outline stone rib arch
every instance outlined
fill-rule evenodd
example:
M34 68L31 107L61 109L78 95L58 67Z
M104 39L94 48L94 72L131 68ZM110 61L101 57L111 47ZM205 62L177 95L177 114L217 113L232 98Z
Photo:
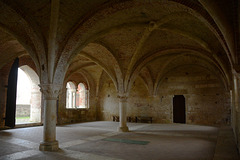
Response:
M141 80L145 87L148 92L149 95L152 95L153 91L153 86L151 89L150 87L145 80L144 77L140 76L139 75L140 78L139 79ZM136 80L137 80L137 79L136 78Z
M232 43L228 36L230 31L232 30L232 28L230 29L228 25L230 24L225 24L225 20L223 20L221 16L219 19L219 15L214 11L216 8L216 6L215 2L211 1L201 0L199 2L204 8L207 13L209 18L207 19L209 22L215 29L219 35L219 36L222 40L222 42L220 43L224 44L226 53L229 54L231 54L232 57L228 57L230 62L235 63L237 62L235 59L234 46L231 46ZM210 22L213 21L214 21L214 23ZM232 33L231 34L231 36L233 36ZM234 37L231 38L234 39ZM226 18L228 17L223 17ZM236 3L235 5L237 5ZM234 64L230 64L232 65Z
M169 47L158 49L158 50L148 54L140 59L135 65L133 68L134 68L129 79L129 83L127 87L127 91L129 91L131 88L131 86L135 79L142 69L145 66L150 62L156 58L163 56L180 53L188 51L193 51L207 53L205 54L209 53L205 51L200 48L197 49L192 47L193 46L175 46L173 47Z
M115 76L114 77L114 73L109 70L107 66L106 66L101 62L93 57L86 54L82 54L83 56L92 60L93 62L102 67L102 68L111 78L114 83L114 84L117 89L118 84L117 86L117 80Z
M98 80L97 79L97 83L96 88L97 86L96 91L96 97L100 96L99 95L99 93L103 86L103 83L100 83L104 80L103 79L104 70L102 70L101 74Z
M90 60L94 63L101 67L111 78L117 90L119 90L121 89L123 85L122 78L122 72L120 68L119 64L116 58L107 48L97 43L89 43L86 47L81 50L78 55L82 56ZM56 79L58 80L57 83L61 83L61 79ZM59 70L58 73L54 73L57 74L62 74Z
M114 53L113 49L112 51L111 48L102 42L96 42L96 44L97 44L105 48L106 48L106 50L111 54L109 55L113 56L112 60L113 60L114 72L116 76L117 80L117 86L116 88L119 92L122 87L123 89L124 84L123 83L123 72L118 60L118 59Z
M225 51L229 61L231 65L232 66L234 62L234 57L230 51L227 41L221 30L217 24L216 21L218 21L217 19L212 16L211 15L204 7L200 5L196 5L186 0L170 0L183 5L191 9L196 12L199 16L195 16L200 20L205 23L206 26L212 31L219 41L223 47ZM201 2L200 2L201 4L203 3Z
M66 73L65 77L69 77L73 75L74 73L78 72L85 67L93 66L97 64L93 62L89 62L89 63L76 66L77 67L69 67L69 70L72 72L67 72L67 75Z
M0 27L5 31L15 37L18 41L27 51L32 58L37 68L37 71L42 78L40 79L46 80L46 77L42 77L40 66L46 64L46 57L44 53L46 52L46 43L44 39L42 34L38 28L34 20L30 16L25 14L13 3L9 1L3 2L1 0L0 5L5 9L1 10L4 11L8 13L11 18L13 22L16 21L14 24L18 28L14 28L14 26L11 26L11 21L8 25L8 22L4 21L5 22L0 22Z
M61 52L61 56L59 57L59 61L62 66L59 66L61 71L63 71L66 65L67 64L61 64L64 63L62 57L69 59L71 54L78 48L78 50L82 48L81 46L85 46L83 45L89 42L80 38L82 34L86 32L86 28L92 28L93 25L97 18L98 19L103 19L112 14L127 8L133 8L136 3L135 1L130 1L132 2L126 1L122 1L111 5L107 4L103 5L105 7L101 7L95 12L93 12L87 15L84 20L79 23L77 23L73 30L70 33L72 34L67 37L69 37L64 43L64 47L59 51L59 55ZM185 6L188 8L184 11L193 15L205 24L214 34L218 39L222 45L223 45L228 57L231 64L232 64L232 60L229 56L229 51L228 46L226 46L225 40L221 33L221 32L215 23L213 18L208 14L206 10L199 5L195 3L187 1L181 2L183 1L178 1L174 0L170 2ZM137 5L144 5L144 2L141 2ZM154 1L154 3L158 3L162 1L160 1Z
M90 74L87 73L89 72L85 71L87 70L81 69L79 73L80 74L84 77L87 83L88 84L83 83L88 90L90 90L94 91L95 94L96 83L95 85L93 78Z
M39 63L37 59L37 57L32 47L33 46L31 46L26 43L25 44L25 39L21 37L21 35L14 34L16 33L14 31L9 29L8 27L1 23L0 24L0 29L12 36L24 47L29 54L33 60L37 68L37 71L40 72ZM20 56L26 54L26 52L22 52L18 55ZM12 58L13 59L16 57Z
M181 64L176 64L175 66L170 65L170 63L164 68L165 72L162 72L160 76L158 77L160 77L156 83L156 84L154 88L154 94L156 95L159 89L159 86L161 86L161 84L164 78L164 74L165 75L170 72L174 70L179 67L184 66L198 66L210 71L211 73L215 75L215 76L220 78L222 83L225 87L226 92L228 89L228 85L226 81L221 73L217 67L212 64L211 64L207 61L201 59L201 62L196 61L188 63L183 64L179 63ZM199 61L199 56L198 59ZM170 68L167 68L168 67Z
M163 75L165 75L175 70L176 68L186 66L184 67L188 66L190 67L193 66L197 66L209 71L209 70L210 69L205 66L193 64L189 64L187 65L181 65L177 67L173 68L167 72L163 74ZM164 80L164 76L162 78L161 80L160 78L159 84L156 90L156 95L157 93L158 92L160 88L159 88L163 82ZM217 78L218 76L218 74L215 74L214 71L211 71L211 73L213 73ZM223 85L225 88L223 89L227 90L225 86L224 83ZM221 78L220 76L221 81L220 79L220 81L223 83L222 79Z
M151 72L149 68L148 67L146 67L142 69L144 70L145 68L145 73L141 74L143 71L141 71L139 75L140 78L144 84L149 93L150 96L153 95L154 89L154 80L151 74ZM135 82L134 80L133 84Z
M155 82L154 83L154 96L157 92L157 89L159 85L159 82L161 78L162 77L164 72L167 68L173 61L182 58L180 57L189 56L193 56L197 59L201 59L204 62L211 64L218 70L222 78L223 83L224 81L225 87L226 89L230 87L231 85L230 77L228 72L226 72L225 68L220 64L216 61L213 60L209 57L196 52L197 53L193 53L189 52L190 53L183 53L179 55L175 56L171 58L163 65L162 69L159 73L157 77Z
M109 28L108 28L104 31L103 31L96 36L92 41L96 39L96 37L100 37L104 35L105 34L109 33L121 28L137 26L141 26L146 27L146 30L150 30L150 34L153 30L158 29L167 30L172 31L173 29L172 28L168 29L164 28L161 28L161 25L171 20L178 18L182 18L185 16L191 16L190 14L182 12L175 12L171 14L166 16L155 22L149 22L133 24L134 23L120 25L115 27ZM207 45L204 41L196 37L191 36L186 34L181 31L178 31L178 34L182 35L189 38L189 37L197 42L207 50L209 51L210 50ZM108 49L111 53L113 53L110 48L105 45L104 43L100 42L96 42L96 43L101 45ZM125 83L127 83L127 80L129 75L128 74L126 79L125 77ZM81 52L80 51L81 46L78 50L80 50L77 52ZM116 60L118 59L115 56ZM130 67L131 69L131 64ZM139 48L138 50L140 50ZM130 68L129 70L131 70ZM114 54L113 55L114 57ZM133 63L134 65L134 62Z
M90 99L90 97L95 97L97 95L96 91L97 93L97 85L95 83L94 79L86 70L82 69L79 73L84 77L87 83L87 87L86 87L86 83L85 85L86 89L87 88L89 96L91 96L87 98ZM88 109L91 105L91 103L95 103L88 100L88 104L87 102L88 106L87 105Z
M153 31L157 30L161 30L175 33L184 37L192 40L199 44L200 46L206 50L206 51L211 52L211 50L207 43L205 41L198 37L194 35L191 35L191 33L185 32L181 30L175 28L171 28L167 27L166 28L162 27L162 25L172 20L177 19L184 19L184 17L193 16L188 13L184 12L174 12L170 14L161 18L157 21L150 21L146 27L141 39L137 47L135 53L134 51L133 57L129 65L128 71L125 78L125 84L127 84L129 79L131 75L131 72L133 68L136 63L142 56L141 50L143 47L145 43L151 35Z
M110 76L103 70L99 79L99 82L97 83L99 83L97 91L97 97L101 96L99 94L103 88L104 87L104 83L107 76L108 77Z
M208 42L206 42L200 38L194 35L191 35L191 33L186 32L179 29L166 27L167 28L160 28L160 29L165 31L174 33L182 36L192 40L196 42L203 48L208 52L211 53L212 51L212 50L208 44L206 43Z

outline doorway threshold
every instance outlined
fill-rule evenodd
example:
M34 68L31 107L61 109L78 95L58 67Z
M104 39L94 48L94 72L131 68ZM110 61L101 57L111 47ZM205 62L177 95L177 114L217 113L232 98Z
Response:
M42 126L44 124L42 123L38 122L40 123L30 123L20 124L16 124L14 128L13 128L6 126L0 127L0 130L4 130L13 129L19 128L32 127Z
M16 123L15 128L21 128L28 127L41 126L44 124L42 123L38 122L40 123L31 123L17 124Z

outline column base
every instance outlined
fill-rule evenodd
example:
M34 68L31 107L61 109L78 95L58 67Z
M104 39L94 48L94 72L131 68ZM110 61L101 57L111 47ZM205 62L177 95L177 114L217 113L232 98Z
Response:
M59 147L58 141L54 141L52 142L41 142L39 148L40 151L58 151Z
M125 127L120 127L118 128L118 132L129 132L129 130L127 126Z

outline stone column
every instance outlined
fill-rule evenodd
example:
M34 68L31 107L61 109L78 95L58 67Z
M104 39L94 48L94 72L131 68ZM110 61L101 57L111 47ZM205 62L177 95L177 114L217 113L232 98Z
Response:
M237 143L238 145L238 122L237 124L238 120L238 80L236 76L234 74L233 79L233 83L234 83L232 95L233 97L233 101L232 105L233 104L232 108L233 112L232 117L233 115L232 119L232 123L234 128L234 133L236 137Z
M234 82L234 88L233 86L234 96L234 114L233 116L234 124L233 124L235 129L235 133L238 149L240 148L240 126L239 128L240 120L239 104L240 100L239 102L239 84L240 86L239 77L240 77L238 73L235 73L233 78Z
M73 108L76 108L76 90L74 89L72 93L72 97L73 101L72 100L73 106Z
M43 136L43 140L40 145L39 148L39 150L44 151L57 151L59 147L58 142L56 139L56 109L57 99L61 89L62 85L50 84L42 84L41 86L40 84L41 90L42 94L43 92L44 100L44 119Z
M236 128L237 140L238 148L240 148L240 126L239 128L240 123L240 119L239 104L239 95L240 97L239 92L239 84L240 86L238 76L234 76L234 87L235 93L234 97L235 101L234 99L235 103L234 105L235 107L235 120L236 118L235 124Z
M69 98L68 96L69 100L69 108L73 108L72 99L73 95L72 97L72 91L70 89L69 94Z
M239 93L238 89L239 81L237 77L235 75L234 77L234 106L236 111L238 112L239 104L239 94L238 91Z
M119 100L119 117L120 119L118 131L121 132L128 132L129 130L127 126L127 122L126 124L127 118L126 114L127 106L127 98L129 97L123 96L118 96Z

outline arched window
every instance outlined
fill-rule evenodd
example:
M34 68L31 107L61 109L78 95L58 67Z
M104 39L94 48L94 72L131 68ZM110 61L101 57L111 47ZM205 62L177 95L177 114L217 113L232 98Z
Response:
M79 108L88 108L88 91L83 83L79 83L78 86L76 96L76 107Z
M74 83L72 82L68 82L66 86L67 89L66 94L66 108L76 108L76 103L75 105L76 99L76 88Z
M88 108L88 91L86 87L83 83L79 83L77 87L77 90L75 84L72 82L68 82L66 86L67 89L66 94L66 108Z

